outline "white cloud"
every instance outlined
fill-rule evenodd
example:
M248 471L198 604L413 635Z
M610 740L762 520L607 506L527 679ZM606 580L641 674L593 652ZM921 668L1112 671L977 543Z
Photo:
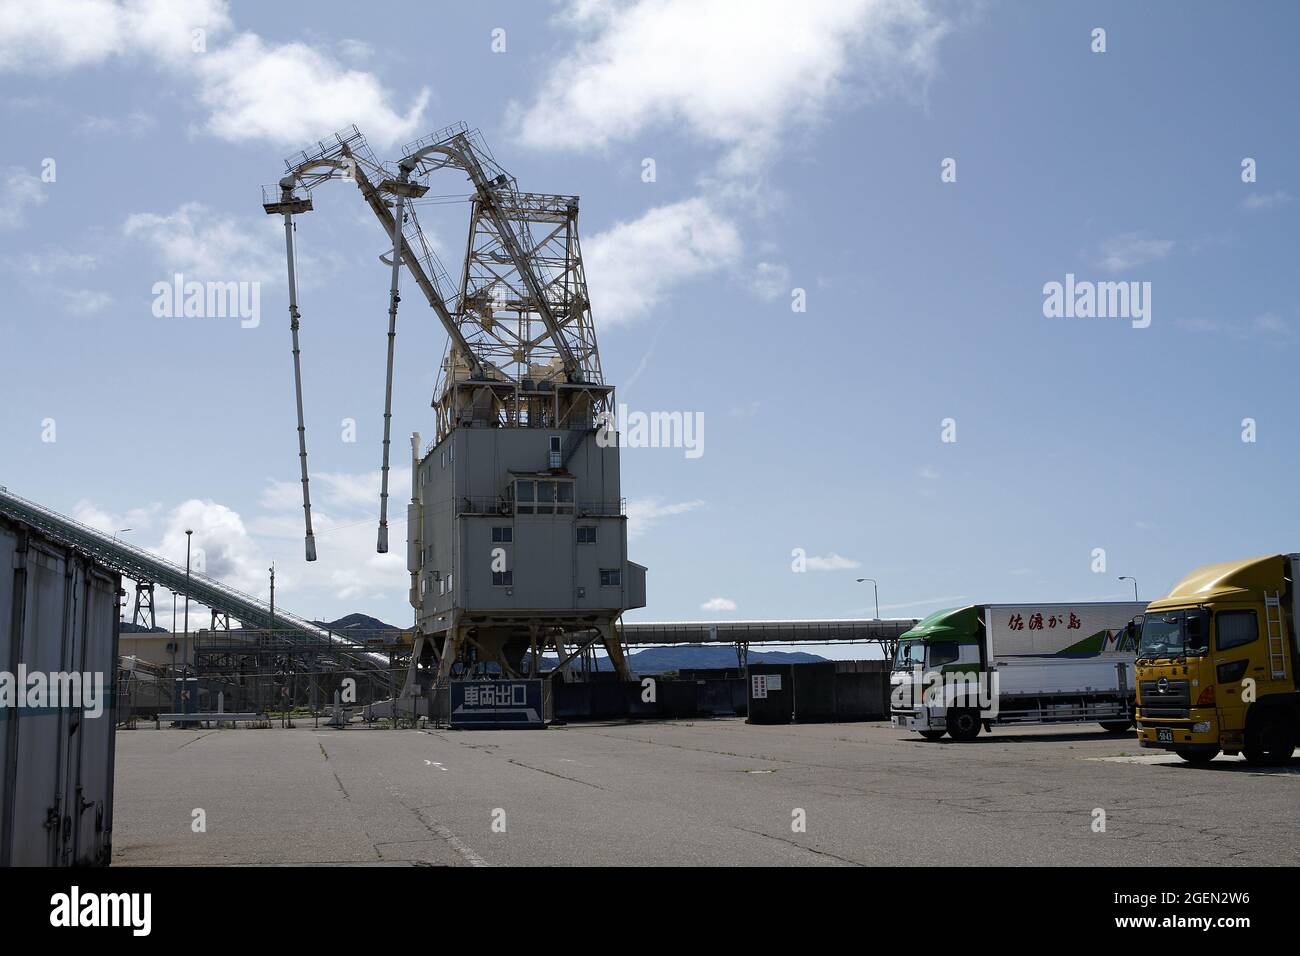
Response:
M1260 193L1250 192L1243 201L1242 206L1249 210L1257 210L1271 208L1288 203L1292 198L1290 194L1282 190L1278 190L1270 193Z
M101 263L100 256L88 253L72 253L58 248L47 248L39 253L26 253L16 256L5 257L3 261L6 268L36 276L54 275L93 270Z
M181 67L194 56L194 30L204 30L208 36L220 35L232 28L226 5L222 0L48 0L33 5L22 0L0 0L0 71L65 71L101 64L116 57L142 56L156 63Z
M106 292L86 289L76 289L74 290L59 290L58 297L63 303L68 312L80 316L87 316L96 314L102 311L112 304L114 298Z
M362 473L322 472L310 474L310 489L314 508L318 505L333 509L373 509L377 523L382 476L379 469ZM273 480L269 481L261 496L260 503L263 508L271 510L302 507L302 493L300 481ZM390 518L394 516L395 497L409 498L411 475L410 466L402 467L390 467L389 485L390 499Z
M125 236L146 241L155 247L164 266L170 272L179 272L196 281L266 281L280 275L284 268L283 249L277 242L277 226L271 219L238 219L220 214L202 204L190 202L167 214L137 213L128 217L123 226Z
M1177 320L1178 325L1193 332L1211 334L1222 334L1238 340L1243 340L1256 336L1289 339L1293 336L1294 330L1290 322L1273 312L1265 312L1247 321L1223 320L1207 318L1190 318Z
M1255 317L1251 324L1254 331L1262 334L1276 336L1289 336L1292 332L1292 327L1288 322L1276 314L1269 312Z
M254 594L265 589L270 561L260 546L249 534L240 515L229 507L211 500L190 499L172 510L165 520L160 543L153 549L175 563L184 566L186 559L186 529L193 530L191 557L192 567L231 586Z
M612 324L636 320L657 305L677 283L710 273L734 263L740 255L741 241L735 224L712 207L708 201L699 197L651 209L636 220L618 223L584 242L584 260L594 312L601 322Z
M791 279L789 267L779 263L759 262L755 268L749 285L756 295L769 301L790 293L791 289Z
M326 601L386 602L390 595L405 594L409 579L405 566L405 511L392 515L393 548L383 556L375 552L378 482L375 471L374 500L366 499L366 509L336 513L312 507L318 536L318 561L310 564L303 561L301 499L284 494L281 488L297 490L297 482L271 482L261 498L262 512L248 521L232 508L211 500L189 500L169 510L157 503L119 513L83 499L75 504L71 514L78 520L111 535L127 527L132 531L118 534L120 541L140 546L184 567L187 528L193 530L191 558L195 569L266 601L269 589L268 568L277 559L277 605L300 616L312 618ZM372 472L354 476L336 472L320 481L322 502L351 502L368 487ZM383 604L347 607L390 619L399 615ZM207 624L207 609L191 609L191 629ZM395 487L410 481L408 469L392 472ZM159 603L159 623L164 626L163 604Z
M681 514L696 510L704 506L705 502L701 500L695 500L673 503L665 503L658 496L630 501L627 506L627 524L629 541L639 537L664 518Z
M345 38L338 42L338 50L344 57L357 61L369 59L374 55L374 47L370 44L357 38Z
M388 105L388 93L373 74L344 67L330 57L303 43L270 45L254 34L243 33L224 47L199 57L196 70L202 79L199 100L210 110L206 129L223 140L236 141L260 139L293 146L322 137L355 122L368 137L383 145L414 139L430 95L426 88L418 92L410 109L404 115Z
M737 605L735 601L724 597L714 597L701 605L701 610L712 612L733 611L737 610Z
M653 128L680 127L727 150L724 166L733 173L757 168L774 151L789 125L813 122L839 99L867 100L893 91L922 89L935 70L935 48L949 26L920 0L807 0L793 5L783 0L750 0L739 9L732 0L632 0L625 2L573 0L559 19L580 33L573 49L557 59L531 105L512 104L509 120L524 143L545 148L603 147Z
M0 230L17 229L25 223L26 211L30 207L42 204L47 200L41 181L37 176L20 167L9 167L0 172Z
M832 571L852 569L858 568L860 564L857 560L846 558L833 551L824 556L809 555L806 559L806 568L811 571Z
M1127 233L1108 238L1101 243L1101 258L1098 263L1104 270L1114 273L1123 272L1148 263L1165 259L1176 243L1172 240L1146 238L1136 233Z
M153 115L141 110L135 110L122 117L106 116L87 116L77 125L77 132L89 135L113 135L122 134L132 136L139 136L151 131L157 126L157 120Z
M336 59L302 42L274 44L251 32L237 33L223 0L43 0L38 5L19 0L0 0L0 71L65 71L118 60L138 59L195 84L198 101L209 110L204 129L229 141L263 140L292 146L322 137L355 122L381 146L413 138L428 100L427 88L418 92L405 114L389 104L390 96L373 74L345 67ZM196 30L204 31L196 44Z

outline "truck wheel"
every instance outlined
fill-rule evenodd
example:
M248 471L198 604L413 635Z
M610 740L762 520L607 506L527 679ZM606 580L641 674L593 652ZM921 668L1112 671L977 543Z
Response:
M1296 729L1289 714L1279 712L1261 717L1247 732L1242 752L1247 762L1252 765L1263 766L1283 766L1290 760L1296 746Z
M918 732L926 741L935 741L941 739L947 731L941 730L926 730Z
M966 741L974 740L979 734L981 727L979 712L973 709L949 709L946 720L947 731L953 740Z
M1116 734L1121 734L1126 732L1133 726L1132 721L1101 721L1100 726L1109 733Z
M1198 765L1208 764L1212 760L1218 755L1218 751L1191 751L1179 750L1175 751L1181 759L1187 762Z

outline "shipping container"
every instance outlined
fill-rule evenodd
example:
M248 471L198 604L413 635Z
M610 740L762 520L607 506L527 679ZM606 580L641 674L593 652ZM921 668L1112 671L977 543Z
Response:
M120 577L89 558L20 523L0 516L0 680L6 681L10 696L0 711L0 866L56 866L108 864L111 856L115 720L114 698L118 647ZM57 683L60 697L51 696Z

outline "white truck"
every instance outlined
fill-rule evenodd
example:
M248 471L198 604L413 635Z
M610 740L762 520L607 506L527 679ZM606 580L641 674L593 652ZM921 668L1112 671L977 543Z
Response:
M974 605L933 613L900 637L891 675L891 724L896 728L917 731L927 740L936 740L947 734L955 740L970 740L994 726L1097 722L1108 732L1124 733L1132 726L1135 696L1134 663L1145 602L1065 602L1058 604Z

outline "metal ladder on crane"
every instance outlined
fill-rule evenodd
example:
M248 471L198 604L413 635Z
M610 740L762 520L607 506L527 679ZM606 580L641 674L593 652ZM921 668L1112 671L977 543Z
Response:
M1288 654L1285 623L1283 618L1280 593L1275 591L1271 593L1265 592L1265 618L1268 646L1269 665L1272 679L1279 680L1286 678L1286 663Z

